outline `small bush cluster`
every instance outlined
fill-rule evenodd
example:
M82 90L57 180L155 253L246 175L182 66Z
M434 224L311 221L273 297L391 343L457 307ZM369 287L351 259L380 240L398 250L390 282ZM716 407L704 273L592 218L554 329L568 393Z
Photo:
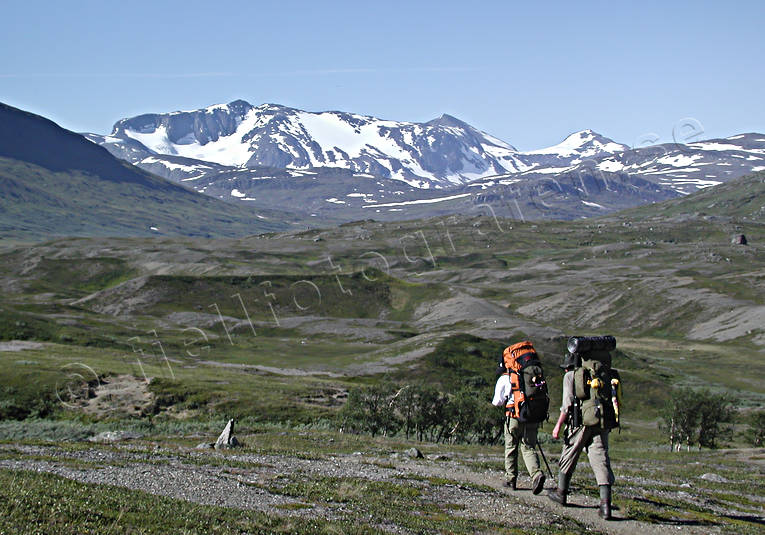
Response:
M23 420L27 418L43 418L51 416L57 409L60 403L50 385L46 384L41 384L28 388L19 385L5 385L0 388L0 421L11 420Z
M748 418L748 427L742 434L742 438L750 445L754 447L761 447L765 446L765 410L759 410L750 414Z
M491 393L485 389L466 387L450 394L439 391L436 387L425 383L397 385L388 381L372 386L350 390L347 402L338 414L339 426L345 431L357 433L381 434L387 436L402 434L408 439L413 436L419 441L474 443L485 444L495 442L502 423L502 412L489 403Z
M149 391L155 396L153 402L147 412L154 415L158 414L163 410L171 406L176 406L181 409L196 409L208 407L213 396L207 392L201 392L188 385L178 381L161 378L153 378L148 386Z
M692 446L715 448L722 442L729 440L732 436L732 423L736 414L733 398L728 394L715 394L708 390L696 390L689 388L681 388L674 390L662 413L663 429L667 432L672 450L680 450L684 444L689 451Z

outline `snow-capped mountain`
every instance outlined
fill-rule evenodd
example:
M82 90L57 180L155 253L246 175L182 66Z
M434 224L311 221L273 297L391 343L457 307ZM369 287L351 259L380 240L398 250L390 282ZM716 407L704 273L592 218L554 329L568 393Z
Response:
M617 143L591 130L587 129L569 135L559 144L547 148L519 153L518 158L527 166L526 170L540 169L544 168L546 173L553 173L558 169L565 169L589 159L599 158L611 154L617 154L629 149L627 145Z
M765 135L756 133L746 133L719 139L713 139L685 144L669 143L629 151L602 158L596 164L597 169L607 172L618 172L641 176L658 184L667 186L682 194L691 193L699 189L719 184L728 180L754 172L765 170Z
M469 213L470 207L488 204L500 214L511 215L524 205L524 213L539 217L574 218L602 213L681 195L765 168L765 135L754 133L686 144L665 144L633 149L590 130L575 132L553 147L524 152L447 114L426 123L387 121L364 115L340 112L314 113L272 104L256 106L240 100L195 111L143 115L118 121L110 135L85 134L87 138L122 159L151 172L186 185L202 193L228 201L291 210L297 207L318 217L336 219L437 214L455 210Z
M506 186L536 179L549 178L559 183L576 181L585 176L602 177L601 182L607 184L609 176L619 174L637 177L670 189L679 194L685 194L754 172L765 170L765 134L747 133L720 139L714 139L686 144L669 143L634 149L627 149L608 154L581 157L567 165L535 166L519 173L506 173L469 182L468 187L484 190L500 186Z
M611 154L627 148L588 130L572 134L559 145L538 151L521 153L512 146L449 115L424 123L389 121L362 115L340 112L313 113L268 103L255 107L240 99L226 105L218 105L195 111L143 115L117 122L110 136L87 135L91 140L103 145L115 154L133 163L169 177L182 166L193 176L197 171L191 167L209 164L234 168L264 167L302 169L321 167L341 168L378 177L400 180L420 189L454 187L485 176L526 171L536 167L567 166L576 164L584 157ZM163 173L159 168L162 164L168 171ZM169 156L187 160L165 159ZM206 164L193 163L192 159Z

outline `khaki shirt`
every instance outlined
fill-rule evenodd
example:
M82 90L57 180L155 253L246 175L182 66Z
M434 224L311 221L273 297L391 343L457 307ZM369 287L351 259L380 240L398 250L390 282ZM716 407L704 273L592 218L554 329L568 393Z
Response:
M564 374L563 383L563 390L562 405L560 411L567 414L569 409L574 402L574 371L569 371Z

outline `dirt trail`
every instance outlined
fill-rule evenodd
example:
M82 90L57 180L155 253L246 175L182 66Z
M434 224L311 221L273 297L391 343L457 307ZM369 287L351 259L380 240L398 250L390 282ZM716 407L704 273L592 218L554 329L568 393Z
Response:
M462 505L465 509L455 513L465 517L505 523L523 529L555 524L566 518L574 520L583 526L583 531L636 535L660 535L668 532L694 534L715 532L715 528L685 525L650 524L624 518L622 510L615 510L615 521L607 522L597 517L597 500L573 493L570 506L565 508L551 502L542 494L536 497L528 490L510 491L502 486L502 476L496 473L466 469L457 459L441 460L377 457L355 454L332 455L318 459L307 459L284 455L236 454L194 450L134 450L97 448L69 451L53 446L22 446L0 445L0 451L14 455L0 461L0 468L48 472L89 484L110 484L198 503L245 509L253 509L273 514L319 516L332 520L348 514L334 504L313 504L310 508L290 510L284 504L294 504L305 500L268 491L268 485L288 474L303 474L307 477L358 478L420 485L424 494L437 503ZM478 485L492 487L496 492L484 491ZM226 467L226 458L234 468ZM461 485L445 483L445 479ZM443 478L430 481L425 478ZM618 504L618 487L615 492Z
M546 491L555 487L555 483L548 480L545 485L545 491L535 497L530 491L530 482L520 483L520 490L511 491L503 486L504 479L500 476L483 474L463 470L447 471L452 478L490 486L508 495L517 507L512 510L519 515L525 507L539 508L548 519L557 516L564 516L575 520L587 526L591 529L608 533L630 535L664 535L670 530L674 533L693 534L708 534L715 531L707 526L703 527L687 525L652 524L625 518L622 510L617 509L612 512L614 519L607 522L598 516L599 500L572 493L569 497L569 505L564 508L546 498ZM441 477L448 477L443 474L444 470L437 466L435 470L425 466L425 472L432 472L435 476L442 472ZM618 487L614 487L614 500L618 507Z

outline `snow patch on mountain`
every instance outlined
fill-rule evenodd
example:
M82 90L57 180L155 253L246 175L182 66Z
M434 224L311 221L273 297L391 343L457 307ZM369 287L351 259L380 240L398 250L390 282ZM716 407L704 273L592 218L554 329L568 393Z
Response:
M552 155L560 157L569 157L575 155L579 158L619 152L627 150L628 146L619 144L598 134L591 130L587 129L572 134L568 136L560 143L556 145L538 150L523 152L522 154L527 156L542 155Z
M252 156L250 148L237 133L241 131L245 132L254 127L258 120L257 114L251 111L240 121L237 130L233 134L221 136L216 140L202 143L189 133L175 141L170 140L167 126L162 124L149 131L137 131L128 129L123 130L127 136L139 142L154 152L161 154L176 155L194 159L207 161L229 166L243 166Z
M424 204L430 204L453 200L471 196L471 193L460 194L430 199L422 199L392 203L378 204L367 206L363 206L363 208L374 208L398 206L402 206Z

